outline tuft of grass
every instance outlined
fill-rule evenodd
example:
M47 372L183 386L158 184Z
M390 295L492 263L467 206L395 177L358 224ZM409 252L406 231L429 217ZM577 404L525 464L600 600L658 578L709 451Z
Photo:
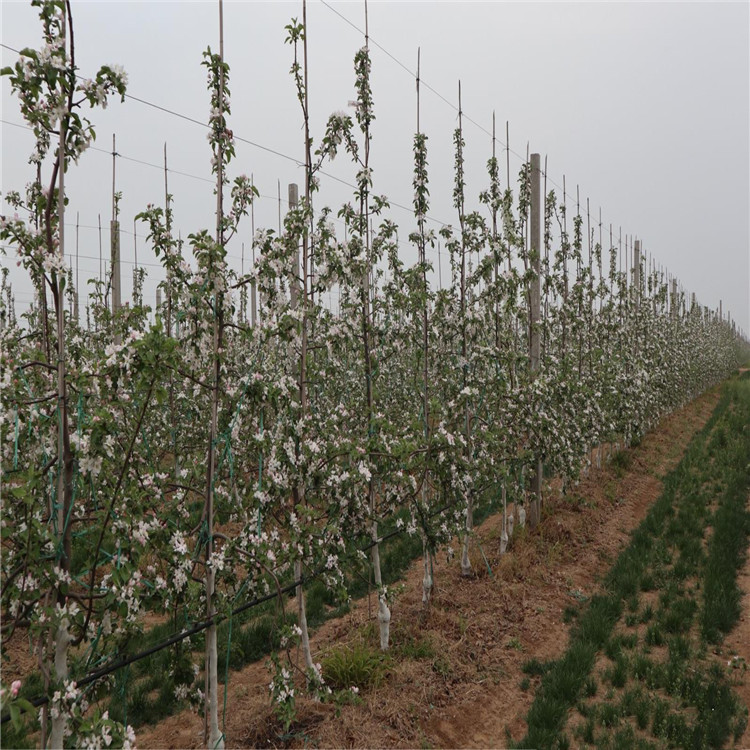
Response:
M589 718L586 722L581 729L580 733L580 737L582 741L588 744L593 744L595 741L595 722L593 718Z
M620 450L611 457L610 464L618 478L623 476L632 467L632 453L628 449L624 450Z
M589 676L586 680L584 686L584 693L587 698L592 698L596 695L598 686L596 680L592 677Z
M645 730L647 728L650 716L650 708L651 708L649 700L644 698L638 701L634 708L634 715L637 727L641 730Z
M416 637L413 633L407 633L403 639L393 643L392 650L393 654L406 658L416 660L433 659L437 654L435 647L429 635Z
M619 654L616 659L615 664L610 673L610 679L611 683L614 688L620 688L624 687L627 680L628 672L628 665L627 660L623 654Z
M551 668L551 663L541 661L536 658L532 658L524 663L522 666L522 671L529 676L543 676Z
M598 712L598 719L602 726L609 728L611 728L619 724L621 717L621 710L619 705L612 703L604 703L600 705Z
M646 645L658 647L664 645L665 639L661 625L659 623L655 623L647 628L645 639Z
M329 651L321 660L322 674L326 683L334 690L343 690L353 687L364 690L376 687L385 680L390 662L389 656L364 643L356 643L348 646L338 646Z
M551 747L556 740L569 707L576 701L582 686L593 665L597 645L589 640L576 639L562 658L554 663L544 676L527 718L529 729L527 736L521 743L522 746L532 746Z
M692 599L688 597L683 597L674 600L668 608L661 613L659 619L661 625L666 632L671 634L687 632L689 630L698 607L697 603Z

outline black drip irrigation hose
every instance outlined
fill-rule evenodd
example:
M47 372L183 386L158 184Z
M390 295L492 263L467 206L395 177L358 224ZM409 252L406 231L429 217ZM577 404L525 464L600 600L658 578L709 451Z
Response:
M272 593L252 600L241 605L227 614L220 614L201 622L186 630L176 634L157 644L145 650L124 658L88 674L76 683L76 688L82 688L109 674L182 641L208 628L213 624L219 624L225 620L294 590L299 586L316 579L325 571L327 567L323 566L307 576L303 575L292 583ZM406 529L396 529L359 549L360 552L366 552L374 546L403 533ZM32 707L37 708L49 703L49 696L44 695L36 698L30 702ZM454 506L456 503L449 503L427 516L427 519L432 519ZM4 725L10 718L10 711L0 716L0 723Z

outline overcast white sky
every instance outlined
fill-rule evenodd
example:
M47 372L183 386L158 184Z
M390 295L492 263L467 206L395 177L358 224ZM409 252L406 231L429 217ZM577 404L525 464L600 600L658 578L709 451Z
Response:
M516 174L528 146L548 158L549 179L560 185L565 174L569 192L589 198L594 224L601 208L607 246L609 230L641 239L646 250L704 304L717 309L720 299L741 328L750 332L750 3L370 2L369 12L376 120L372 156L376 191L403 205L411 205L412 141L415 125L415 79L374 42L412 71L421 46L422 78L452 105L423 87L421 124L428 137L433 218L457 224L451 204L453 148L458 81L462 82L463 112L481 127L466 121L468 207L479 208L478 193L485 188L493 109L497 115L499 148L504 148L506 119L510 126L511 170ZM290 160L240 141L230 174L251 173L262 195L255 212L256 227L278 225L277 183L301 182L302 139L301 116L289 71L293 52L284 42L284 25L303 14L301 2L251 2L225 2L225 56L231 67L232 129L240 137L290 156ZM209 104L201 55L207 45L218 48L218 6L216 2L73 2L77 60L82 76L92 75L101 63L120 63L128 72L130 94L205 123ZM121 210L123 261L134 261L133 216L151 202L163 204L163 175L158 169L167 142L177 225L183 235L212 225L214 205L205 128L130 99L93 112L98 148L111 153L112 134L117 133L117 188L124 193ZM320 138L327 116L354 98L352 60L364 37L336 13L363 29L364 3L310 1L308 8L309 80L313 138ZM80 279L99 275L98 217L101 213L106 258L111 205L112 157L92 149L65 181L70 199L65 247L74 253L76 212L80 213ZM21 189L34 176L25 162L33 147L31 134L16 126L22 122L6 78L2 83L2 190ZM40 44L39 21L29 3L2 0L2 44L17 49ZM337 209L350 190L325 176L316 203ZM1 261L11 266L21 308L32 298L10 254ZM239 271L243 240L250 258L250 220L229 251ZM389 216L400 225L403 242L413 224L408 212L394 206ZM136 241L139 262L155 263L139 224ZM327 170L351 183L354 169L342 158ZM148 300L163 273L159 267L149 267ZM129 298L133 264L126 263L123 273L124 297ZM11 65L17 56L3 47L2 65Z

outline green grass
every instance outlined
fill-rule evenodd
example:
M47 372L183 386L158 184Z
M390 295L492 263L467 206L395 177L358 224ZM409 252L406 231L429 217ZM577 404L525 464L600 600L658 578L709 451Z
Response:
M355 687L362 691L377 686L385 679L390 662L390 657L382 652L365 643L358 643L348 646L337 646L327 653L321 660L322 672L325 682L334 690L344 690Z
M613 455L610 460L610 464L616 475L619 477L623 476L632 466L632 452L628 450L621 450Z
M603 591L582 608L571 628L569 646L562 658L539 669L540 663L533 659L525 665L528 674L544 674L527 717L528 731L517 747L555 748L563 738L569 710L575 705L589 718L576 734L581 742L603 748L650 746L634 729L649 732L655 744L684 748L721 747L744 730L747 714L731 690L727 674L706 657L705 641L716 642L738 622L740 595L736 580L737 570L744 563L750 525L745 503L750 487L750 379L746 376L725 384L721 400L705 426L691 441L677 467L664 480L662 493L606 575ZM591 672L598 652L605 652L611 663L601 676L607 681L601 692ZM640 609L639 592L657 591L658 605L647 604ZM618 621L630 627L644 626L639 633L612 634ZM585 704L605 692L602 702ZM708 553L704 549L704 538L709 538Z
M704 605L701 614L701 625L703 636L714 644L737 623L740 615L741 592L737 584L736 572L745 561L748 536L750 532L750 514L745 506L750 486L750 467L748 456L750 452L750 408L737 408L728 415L728 431L732 439L726 438L725 443L713 459L723 468L726 487L713 521L714 530L709 544L708 557L703 581L704 595ZM745 395L745 403L750 400L750 382L746 374L740 384ZM726 436L726 432L718 433Z
M551 665L549 662L543 662L533 657L522 665L522 671L529 676L542 676L547 672Z

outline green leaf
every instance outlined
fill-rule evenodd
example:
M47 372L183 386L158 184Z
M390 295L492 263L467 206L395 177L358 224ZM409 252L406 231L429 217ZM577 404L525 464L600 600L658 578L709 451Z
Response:
M34 712L34 707L28 699L22 698L18 698L14 703L25 713L30 713Z
M10 704L10 717L13 725L16 730L20 731L22 724L21 720L21 716L19 706L15 703Z

